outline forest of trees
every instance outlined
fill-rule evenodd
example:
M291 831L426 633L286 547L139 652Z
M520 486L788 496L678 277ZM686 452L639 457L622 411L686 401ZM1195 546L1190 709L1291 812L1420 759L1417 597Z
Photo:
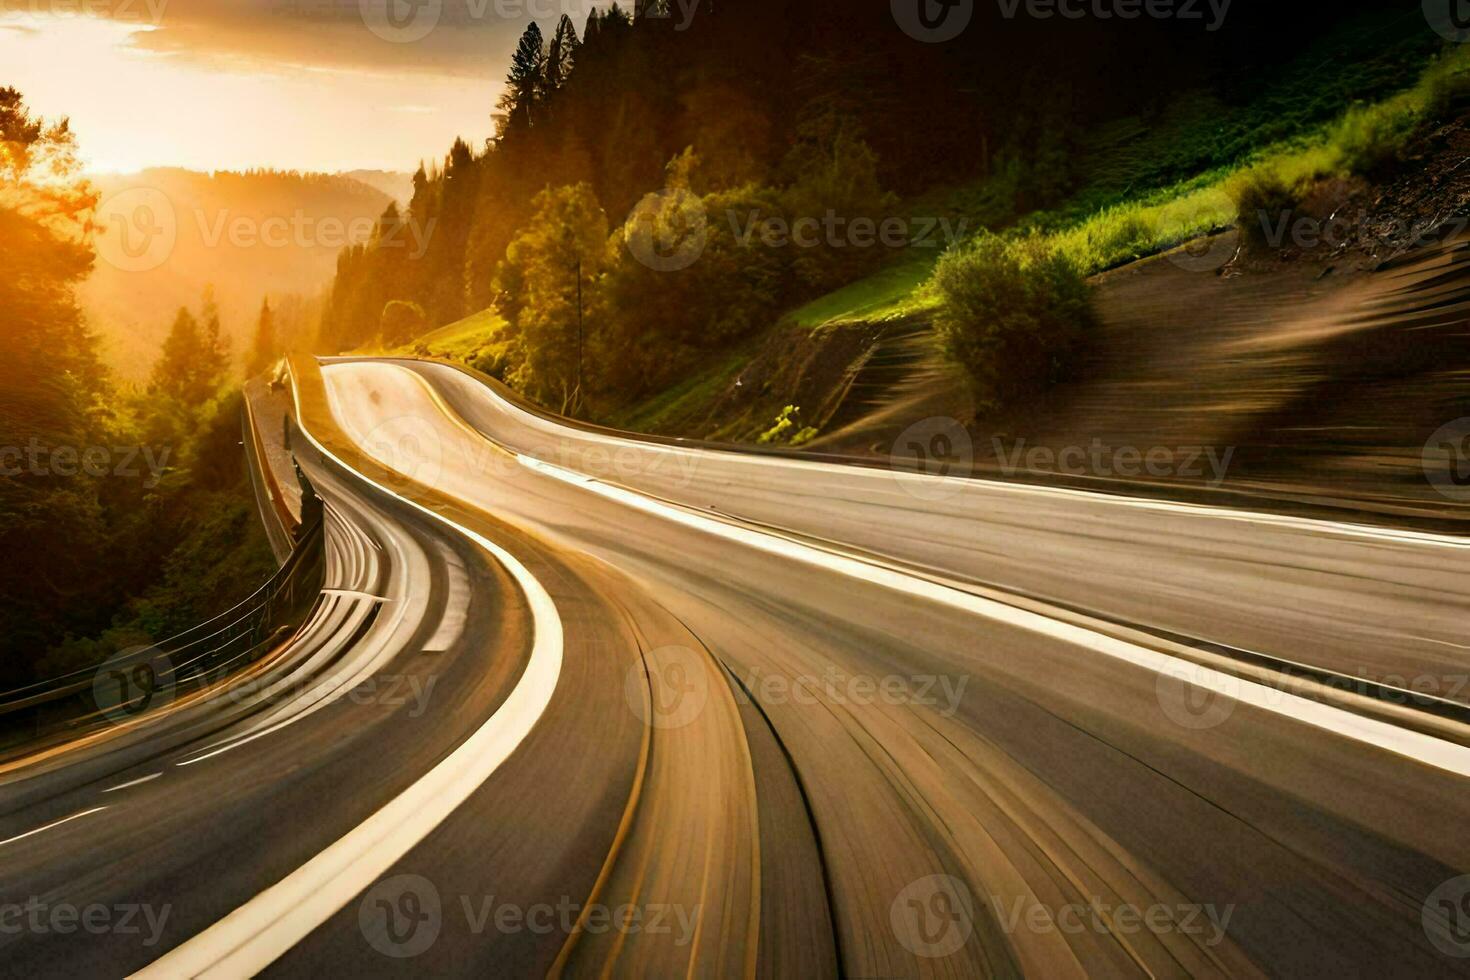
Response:
M122 647L158 641L220 612L266 578L275 568L254 510L240 449L240 395L224 388L228 357L212 298L206 294L198 314L180 309L148 389L122 385L102 367L74 295L78 285L94 261L87 233L97 194L78 173L75 139L66 122L50 124L31 116L18 90L0 87L0 268L0 357L7 369L0 392L0 551L9 557L0 573L0 688L96 662Z
M1256 67L1271 66L1320 23L1315 12L1271 10L1272 30L1209 33L1196 23L1163 20L1038 22L975 5L974 24L950 44L922 44L896 28L887 4L721 0L686 11L661 0L641 0L634 9L594 10L579 31L569 18L526 28L512 59L495 117L497 135L482 148L457 140L442 163L419 169L407 209L388 208L371 243L342 252L319 343L329 353L384 339L386 306L412 303L432 329L494 304L510 324L504 342L480 365L555 408L626 401L677 379L699 355L763 327L792 305L858 278L893 255L889 249L822 246L776 252L740 234L751 220L884 216L931 188L991 175L1009 201L1002 211L1017 214L1060 201L1074 186L1078 121L1157 110L1178 90L1206 80L1226 97L1249 101L1260 82ZM665 247L704 218L702 257L674 276L633 260L624 241L652 227ZM576 335L579 309L586 337L585 389L578 387ZM412 233L432 229L421 255ZM1333 10L1339 17L1364 4L1344 3ZM1265 16L1242 8L1231 17Z

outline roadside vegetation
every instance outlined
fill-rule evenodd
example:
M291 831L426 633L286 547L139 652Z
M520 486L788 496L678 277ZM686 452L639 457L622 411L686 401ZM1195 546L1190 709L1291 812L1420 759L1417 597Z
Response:
M99 661L124 646L155 642L221 612L253 590L275 569L253 503L240 449L240 398L224 389L228 356L211 296L198 311L179 310L152 380L145 388L121 384L104 371L76 303L75 288L94 262L87 226L97 195L77 174L76 141L66 122L51 124L30 115L18 91L0 87L0 267L0 309L6 310L0 340L7 376L0 393L0 552L8 557L0 571L0 687L9 687Z
M1035 381L1058 378L1078 341L1077 330L1057 330L1051 320L1062 311L1074 311L1079 330L1091 323L1084 297L1079 303L1078 289L1084 277L1180 246L1203 236L1238 226L1245 242L1264 246L1275 229L1283 228L1319 182L1339 178L1379 179L1394 171L1411 139L1464 107L1470 94L1470 49L1452 44L1428 63L1412 88L1377 102L1351 106L1337 118L1293 139L1265 147L1239 161L1074 221L1045 214L1036 215L1003 239L987 234L944 255L926 289L910 295L935 303L934 316L943 347L968 370L983 411L1034 391ZM1019 350L1008 346L1008 337L1023 342Z
M981 408L993 408L1036 394L1065 377L1083 334L1094 322L1088 286L1071 258L1036 236L1013 239L987 233L946 253L932 277L939 303L935 318L938 337L945 351L969 373Z
M1462 53L1447 54L1414 90L1401 92L1439 44L1416 6L1344 2L1331 15L1266 13L1270 30L1239 29L1244 47L1164 24L1078 25L1074 41L1057 48L996 23L968 31L950 47L913 44L886 14L823 1L794 7L753 0L708 11L676 31L670 20L613 5L586 20L528 27L512 60L492 142L480 149L461 142L416 175L411 202L385 211L374 241L343 253L320 336L323 351L396 348L453 357L490 373L552 408L633 426L686 417L693 402L727 398L760 345L793 329L935 320L950 352L969 366L983 400L994 405L1062 372L1074 332L1040 329L1036 338L1061 345L1045 358L1023 343L1024 368L981 368L979 358L1006 353L1019 323L984 324L986 287L965 286L965 274L1002 273L995 297L1017 289L1013 274L1042 276L1025 315L1042 324L1072 303L1070 282L1232 225L1246 204L1287 202L1322 175L1387 167L1414 129L1457 99ZM849 235L826 230L810 245L792 245L790 229L830 218L944 222L950 236L883 247L855 247ZM741 410L741 437L784 442L813 426L775 428L769 419L791 400L762 387L760 404ZM383 316L407 304L461 339L397 343ZM435 229L421 255L401 247L406 228ZM835 16L846 24L841 36L808 28ZM774 39L760 25L777 15L790 31ZM1146 51L1156 64L1147 79L1130 69ZM486 325L479 336L458 333L470 321ZM712 418L707 433L731 428Z
M1424 69L1414 87L1381 101L1352 106L1338 118L1294 139L1266 147L1236 162L1132 201L1113 205L1072 224L1039 215L1035 226L1055 228L1046 234L1051 245L1069 257L1087 275L1169 249L1199 236L1238 225L1249 235L1259 234L1262 215L1275 216L1296 206L1316 182L1335 177L1381 177L1399 162L1405 147L1415 135L1463 105L1470 88L1470 51L1463 46L1450 46Z

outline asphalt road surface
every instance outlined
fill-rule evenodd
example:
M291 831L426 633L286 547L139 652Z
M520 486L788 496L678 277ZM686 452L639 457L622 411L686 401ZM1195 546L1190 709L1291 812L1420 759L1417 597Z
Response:
M1281 975L1285 976L1470 974L1470 834L1466 544L1456 538L641 441L562 423L509 401L475 377L443 365L369 361L294 364L301 465L328 504L328 592L300 635L249 673L70 747L0 769L0 970L19 976L471 975L876 977Z

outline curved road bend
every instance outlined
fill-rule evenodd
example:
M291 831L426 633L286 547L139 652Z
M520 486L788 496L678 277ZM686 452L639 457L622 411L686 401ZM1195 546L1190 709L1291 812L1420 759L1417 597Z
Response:
M128 935L0 937L5 965L34 974L143 971L145 975L535 974L859 976L1401 974L1466 970L1433 893L1470 866L1463 826L1470 755L1463 724L1202 668L1157 632L1175 632L1355 674L1407 665L1441 674L1464 659L1451 623L1464 608L1463 551L1454 540L985 484L935 496L919 477L657 446L554 425L444 366L349 361L297 368L299 419L323 452L309 472L333 507L334 602L374 606L362 623L319 620L267 665L284 689L259 701L220 695L170 710L148 724L6 775L0 840L49 828L0 847L0 894L76 904L143 902L172 912L155 946ZM435 681L423 709L339 693L395 677ZM621 909L643 927L608 927Z

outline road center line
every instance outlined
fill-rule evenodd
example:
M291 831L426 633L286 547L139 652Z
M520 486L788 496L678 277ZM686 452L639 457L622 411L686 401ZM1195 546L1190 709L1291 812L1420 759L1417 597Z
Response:
M160 777L163 773L155 773L150 775L115 786L103 791L104 794L115 792L130 788L150 782Z
M2 846L23 840L89 815L108 809L106 805L77 813L44 826L8 839L0 841L0 846Z
M1360 715L1062 621L910 575L892 567L843 556L819 548L719 520L520 454L517 459L528 468L653 515L781 557L812 565L1077 646L1081 646L1161 674L1165 673L1224 696L1461 776L1470 776L1470 747Z

